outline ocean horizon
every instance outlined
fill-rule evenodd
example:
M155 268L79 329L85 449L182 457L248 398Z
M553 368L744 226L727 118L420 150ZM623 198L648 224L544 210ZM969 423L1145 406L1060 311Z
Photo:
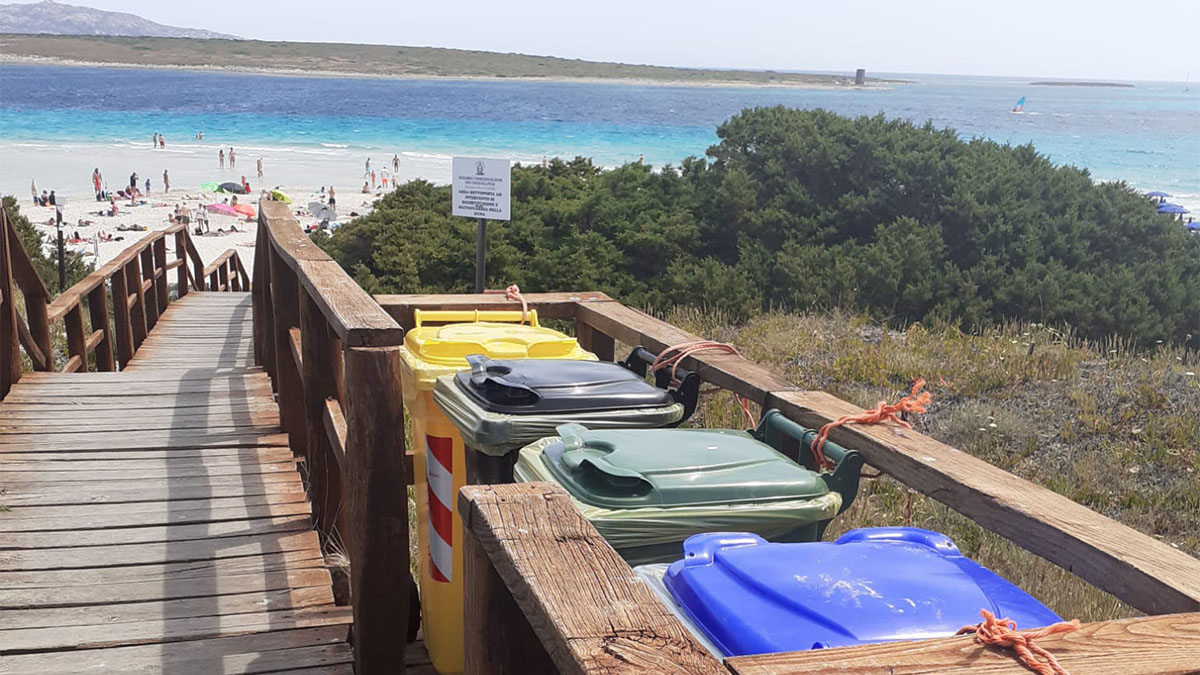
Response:
M0 155L0 192L25 197L31 180L66 194L88 193L93 163L117 185L132 171L154 178L170 168L174 185L188 190L231 173L217 170L218 149L237 148L240 169L253 179L255 159L263 157L269 183L358 187L368 155L381 167L396 153L402 158L401 177L447 182L453 155L495 156L532 164L546 157L590 157L604 167L639 160L658 166L701 155L718 140L715 127L745 108L772 105L825 109L849 116L877 114L954 129L963 138L979 137L1010 144L1029 143L1056 163L1086 167L1097 180L1123 180L1139 190L1163 189L1194 212L1200 207L1200 87L1185 93L1181 84L1131 81L1129 88L1031 86L1031 78L872 73L913 82L884 88L820 89L579 82L338 77L146 68L0 64ZM156 132L166 137L167 149L151 153L150 140ZM1027 100L1023 114L1011 114L1012 105L1023 95Z

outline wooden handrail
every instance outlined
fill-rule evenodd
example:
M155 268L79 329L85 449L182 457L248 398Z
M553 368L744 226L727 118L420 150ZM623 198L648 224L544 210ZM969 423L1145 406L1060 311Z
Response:
M66 372L83 372L94 366L99 371L112 371L125 366L170 302L169 271L177 268L176 292L180 298L192 290L203 290L197 282L201 267L199 258L186 227L180 224L149 233L52 300L16 235L15 228L5 212L2 225L5 243L3 254L8 283L4 289L5 311L12 305L14 335L0 335L5 351L13 349L15 366L5 363L9 378L0 389L0 397L20 378L19 349L23 347L35 371L49 371L57 367ZM229 251L223 256L224 264L236 272L235 290L249 290L250 282L235 251ZM67 352L56 359L52 349L51 328L60 321L64 324ZM14 289L19 290L24 299L27 321L16 310ZM167 237L175 238L176 260L167 260ZM110 289L115 322L110 322L108 313Z
M269 373L278 396L281 422L294 452L305 457L309 493L318 530L325 545L348 553L354 618L355 671L361 675L403 672L411 581L397 570L408 570L408 509L404 485L410 483L402 430L404 423L399 371L402 328L330 258L310 241L284 203L261 201L254 264L254 334L256 359ZM229 271L220 263L205 269L205 275L219 284L238 282L246 273L235 256Z

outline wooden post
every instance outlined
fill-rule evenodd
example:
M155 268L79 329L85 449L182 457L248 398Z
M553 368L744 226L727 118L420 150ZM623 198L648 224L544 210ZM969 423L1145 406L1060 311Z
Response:
M139 288L144 288L142 298L145 302L143 304L143 310L145 317L147 333L152 329L157 322L159 311L157 285L156 287L153 243L152 242L138 253L141 260L142 283Z
M615 361L615 343L614 338L601 332L593 326L577 318L576 323L576 335L581 347L597 355L600 360L610 362Z
M107 290L105 284L100 283L88 294L88 304L90 324L93 331L100 330L104 337L97 345L95 351L96 371L115 371L113 348L112 331L108 320L107 301Z
M7 230L10 244L9 248L8 263L14 287L19 289L24 299L26 319L30 336L34 344L44 357L39 365L38 359L31 359L34 369L53 371L52 344L48 312L49 293L23 247L11 222L7 220L0 226Z
M527 673L554 673L556 669L548 654L493 565L477 536L463 536L464 551L464 671L466 675L523 675Z
M181 263L177 269L177 298L182 298L188 294L189 290L189 282L188 263L185 238L189 236L186 229L181 229L175 233L175 253L177 258Z
M275 348L277 389L282 427L289 436L289 444L296 456L302 456L307 448L302 385L298 368L292 356L289 330L299 326L298 295L298 285L296 275L278 255L272 254L270 263L272 280L271 288L274 317L274 342Z
M399 347L348 347L344 353L348 475L345 488L352 531L350 540L354 625L354 655L357 675L404 672L405 635L409 616L409 581L403 572L409 569L408 509L404 460L405 451Z
M134 352L131 315L128 304L128 297L127 276L123 267L116 271L110 278L111 285L116 341L117 360L120 367L124 368L132 358Z
M66 313L64 319L68 349L68 361L64 371L69 372L88 372L88 361L86 347L86 336L84 330L81 305L77 302Z
M52 371L54 362L53 358L51 332L48 317L48 307L45 296L37 297L24 292L26 316L28 322L29 330L34 342L45 357L44 370ZM39 369L35 363L35 369Z
M223 291L230 291L229 268L229 259L225 259L218 267L216 271L218 281L217 286L214 290Z
M153 276L155 280L158 315L166 310L169 303L169 283L167 277L167 256L165 235L155 240L153 246Z
M324 422L325 400L336 395L337 388L333 381L332 362L340 356L333 352L328 335L327 322L319 307L305 289L300 294L300 326L304 391L304 421L307 439L306 455L310 482L310 497L316 516L317 529L325 539L337 538L337 534L346 535L337 528L343 510L341 470L332 452Z
M474 574L468 573L463 617L468 626L488 626L483 635L471 632L466 641L469 662L492 672L482 660L494 656L509 667L514 656L505 652L522 648L524 626L507 614L498 619L482 613L496 609L503 612L510 602L518 607L554 666L549 672L574 673L675 673L729 675L719 660L707 652L572 504L569 496L562 487L544 482L500 485L467 485L458 492L458 509L464 524L464 543L469 540L486 556L500 581L480 577L478 553L472 553ZM482 598L470 593L483 589ZM507 591L509 600L497 599Z
M7 395L13 384L19 381L21 373L20 349L17 322L19 318L16 308L11 259L11 247L17 245L15 241L10 241L7 211L0 210L0 258L0 399Z
M134 255L125 266L124 273L127 287L129 287L130 293L135 299L133 305L129 309L131 329L133 341L133 351L140 347L147 335L148 327L144 310L145 302L138 256ZM127 302L129 298L123 298Z
M265 303L266 297L263 293L266 276L264 271L267 249L271 245L266 239L266 228L263 217L260 213L256 237L256 242L253 263L254 273L259 282L251 288L252 310L253 320L252 324L255 361L256 365L265 366L264 341L264 327L266 322L265 309Z

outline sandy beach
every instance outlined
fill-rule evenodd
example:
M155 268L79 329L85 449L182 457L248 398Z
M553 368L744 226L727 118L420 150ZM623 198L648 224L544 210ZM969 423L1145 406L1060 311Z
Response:
M256 206L263 190L279 189L293 198L292 209L303 227L317 224L306 208L310 202L323 201L322 188L335 187L339 222L369 213L382 192L381 168L391 169L391 155L370 158L377 175L377 190L362 194L366 158L340 148L310 150L248 146L238 149L236 166L220 169L217 153L230 148L203 141L178 142L168 139L166 149L151 149L149 137L143 144L78 143L64 152L61 144L18 143L4 145L5 168L0 171L0 193L17 197L21 211L45 236L47 250L56 236L55 207L34 205L29 181L36 182L38 192L54 190L57 199L64 199L63 228L69 250L77 251L99 267L149 231L169 227L169 217L180 203L193 213L198 207L230 200L233 195L200 190L202 183L249 180L252 193L238 196L239 203ZM199 253L206 263L227 249L239 250L248 267L256 235L256 221L213 213L209 214L210 232L193 238ZM449 182L451 158L408 153L401 156L400 181L424 178L433 182ZM137 170L139 189L144 190L147 177L151 181L150 191L131 205L130 199L117 199L118 215L107 216L108 202L97 202L91 182L91 171L99 167L104 183L112 193L128 185L131 173ZM169 172L171 192L163 192L163 169ZM262 156L265 174L258 178L256 162ZM19 176L14 167L21 167L28 177Z

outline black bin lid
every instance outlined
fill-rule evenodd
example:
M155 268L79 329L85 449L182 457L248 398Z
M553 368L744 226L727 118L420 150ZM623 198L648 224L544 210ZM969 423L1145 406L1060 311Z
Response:
M622 409L638 409L668 406L676 403L671 394L649 383L634 373L614 363L590 361L540 359L516 360L493 360L481 355L467 356L471 371L459 371L455 378L457 387L488 412L516 414L564 413Z

